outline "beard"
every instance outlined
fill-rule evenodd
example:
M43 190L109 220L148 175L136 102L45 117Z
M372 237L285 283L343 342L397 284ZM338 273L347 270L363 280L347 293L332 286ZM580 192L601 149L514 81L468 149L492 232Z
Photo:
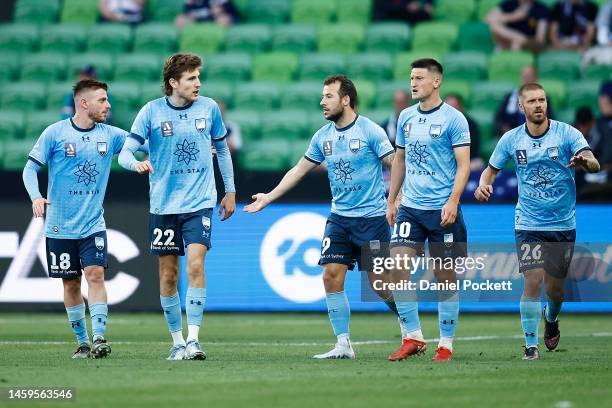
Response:
M529 117L530 122L531 122L537 125L540 125L548 120L546 113L547 112L542 112L542 116L536 116L536 114L535 113Z
M336 122L341 118L344 111L345 110L341 109L340 110L334 113L330 113L330 114L326 119L335 123Z

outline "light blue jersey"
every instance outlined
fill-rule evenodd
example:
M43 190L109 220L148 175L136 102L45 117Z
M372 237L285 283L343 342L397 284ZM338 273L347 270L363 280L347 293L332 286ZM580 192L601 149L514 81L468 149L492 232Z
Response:
M467 121L462 113L445 103L443 103L430 111L422 111L417 104L402 111L399 116L397 124L396 147L405 149L405 160L406 172L403 190L402 205L406 207L427 210L437 210L442 208L450 197L453 188L457 166L453 148L470 145L470 135Z
M518 180L519 196L515 212L515 230L561 231L575 229L575 205L576 199L575 170L567 167L572 156L583 150L589 149L588 143L579 131L566 123L550 120L548 129L543 135L536 138L530 135L526 125L522 125L505 133L497 144L489 162L490 166L498 170L502 169L508 160L514 160Z
M331 122L316 132L305 155L306 159L317 164L326 161L332 196L332 205L331 212L345 217L372 217L386 214L385 190L382 175L381 159L391 154L394 150L382 128L370 120L362 116L357 116L354 122L343 128L339 129Z
M154 214L182 214L191 213L206 208L213 208L217 201L211 145L211 140L222 140L226 134L226 129L223 123L218 105L211 98L200 96L197 100L183 107L174 107L166 96L149 102L139 112L133 124L130 136L142 143L149 141L150 160L154 171L149 175L150 189L150 212Z
M119 153L128 134L125 130L97 122L91 129L82 129L76 126L70 118L51 125L44 130L29 155L29 159L41 166L48 165L49 175L47 199L51 202L46 211L46 234L47 238L68 239L80 239L105 229L103 201L111 167L113 155Z

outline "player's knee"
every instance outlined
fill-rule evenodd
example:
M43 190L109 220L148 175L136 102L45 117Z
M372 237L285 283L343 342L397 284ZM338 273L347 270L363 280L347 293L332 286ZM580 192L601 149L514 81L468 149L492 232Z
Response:
M178 279L178 266L170 265L166 265L160 268L160 281L165 284L173 286L177 285Z
M202 259L193 259L195 260L190 260L188 263L188 273L190 278L195 278L199 276L203 273L204 269L204 263Z
M337 286L338 284L342 284L342 268L338 267L327 264L324 268L323 278L324 286L328 288Z
M71 295L73 296L81 293L81 288L80 279L64 279L63 282L64 293L67 295Z
M563 287L548 287L546 288L547 298L553 301L562 302L564 297Z
M104 282L104 268L100 267L90 268L86 273L86 278L89 285L102 285Z

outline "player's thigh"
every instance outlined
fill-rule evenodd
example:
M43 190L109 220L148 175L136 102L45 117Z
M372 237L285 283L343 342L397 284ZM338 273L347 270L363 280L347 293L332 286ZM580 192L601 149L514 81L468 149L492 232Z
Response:
M427 231L421 221L423 211L403 206L400 206L390 238L390 246L392 250L403 247L413 249L415 254L422 254L425 240L427 239Z
M325 288L327 293L330 293L338 291L342 291L344 288L344 284L349 265L344 264L340 263L335 263L327 263L323 265L323 279Z
M358 263L359 271L373 271L373 258L387 258L389 255L390 230L385 216L377 216L375 217L369 217L357 218L353 221L349 231L351 242L353 246L353 250Z
M94 275L104 271L107 266L108 254L107 236L106 231L100 231L77 241L78 250L82 269L86 272L85 275L89 281L89 272L94 270Z
M184 249L182 233L179 219L179 215L173 214L151 214L149 216L149 232L150 250L152 254L159 256L169 255L180 256L184 255Z
M207 208L188 214L183 214L179 215L182 236L186 246L190 246L192 244L199 244L206 247L209 251L211 248L212 218L212 208Z
M81 275L81 267L77 240L65 239L46 238L46 246L47 268L49 277L54 278L59 278L67 280L72 280L79 279Z
M454 269L451 267L446 269L446 265L452 265L457 258L462 258L467 257L467 229L464 220L461 208L459 206L456 218L454 223L444 227L440 225L441 219L441 210L431 210L423 214L423 221L427 230L427 236L429 243L429 249L431 257L445 260L449 260L452 262L435 262L434 273L440 278L445 277L454 276Z
M561 231L539 231L515 230L515 235L516 249L519 262L519 271L523 274L526 270L535 269L542 269L553 278L560 279L564 279L567 275L574 251L575 240L576 234L575 230Z
M325 267L326 264L340 264L345 265L352 270L355 262L355 256L353 246L350 239L350 232L339 217L331 217L327 220L324 234L321 245L321 252L319 264Z

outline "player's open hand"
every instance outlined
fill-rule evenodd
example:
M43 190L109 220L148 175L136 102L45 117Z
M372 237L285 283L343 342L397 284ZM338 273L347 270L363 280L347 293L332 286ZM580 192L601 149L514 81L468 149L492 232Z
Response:
M387 209L386 218L389 225L389 226L393 227L395 223L395 219L398 211L398 206L395 202L393 203L387 203Z
M267 194L263 193L258 193L252 196L252 197L255 201L252 203L244 207L244 211L251 213L257 212L261 210L267 206L270 202L270 201Z
M445 227L451 225L455 222L458 211L458 202L449 199L443 207L441 211L441 219L440 226Z
M153 174L154 171L152 166L149 160L145 160L141 162L137 162L135 166L135 171L139 173L140 174L144 174L149 173Z
M222 215L221 221L225 220L232 216L235 211L236 207L235 198L235 192L228 192L222 200L219 207L218 215Z
M576 155L578 156L573 156L571 157L569 165L567 167L569 168L580 167L584 169L587 165L587 160L584 156Z
M45 213L45 205L50 205L50 202L46 199L43 197L41 197L34 200L32 205L33 213L34 217L43 217Z
M490 197L493 193L493 186L491 185L484 185L484 184L478 186L474 194L476 199L481 202L488 202L488 201Z

